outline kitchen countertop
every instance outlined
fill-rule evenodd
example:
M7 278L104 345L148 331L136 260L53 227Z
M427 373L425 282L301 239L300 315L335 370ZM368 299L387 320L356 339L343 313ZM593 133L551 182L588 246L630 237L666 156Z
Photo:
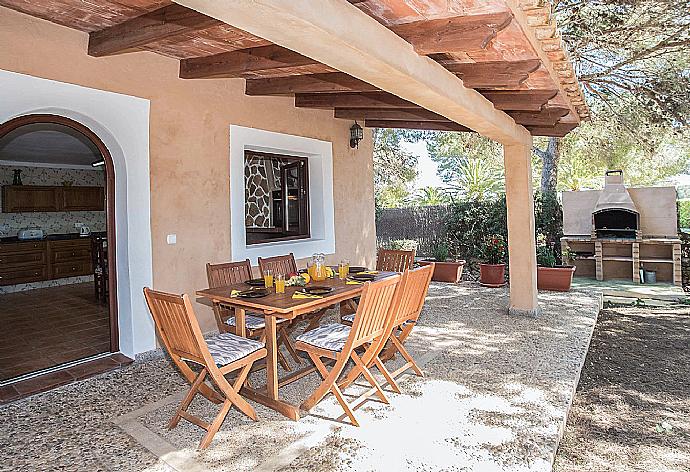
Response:
M0 243L34 242L39 241L48 241L80 239L84 239L89 238L92 236L106 236L106 232L91 232L90 236L82 236L78 233L52 234L48 235L43 238L39 239L29 239L21 240L16 236L4 237L0 238Z

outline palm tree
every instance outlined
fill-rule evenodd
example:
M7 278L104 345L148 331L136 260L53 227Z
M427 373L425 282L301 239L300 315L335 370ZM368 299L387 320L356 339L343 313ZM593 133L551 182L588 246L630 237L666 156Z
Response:
M504 192L504 180L499 170L493 167L488 161L478 158L468 158L461 161L457 170L457 179L450 185L451 191L461 199L466 200L479 200L492 199Z
M445 191L436 187L427 186L423 188L419 189L413 200L415 205L422 206L430 206L443 205L449 202L448 196Z

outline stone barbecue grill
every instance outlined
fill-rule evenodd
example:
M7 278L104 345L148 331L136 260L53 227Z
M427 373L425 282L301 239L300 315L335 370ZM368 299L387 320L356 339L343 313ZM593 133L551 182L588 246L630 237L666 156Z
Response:
M656 272L658 281L681 285L681 244L678 234L676 208L676 193L674 187L658 187L626 188L623 173L620 169L606 172L604 189L596 191L571 191L563 193L564 233L561 246L570 251L571 256L568 262L576 266L576 275L594 277L598 280L615 279L628 279L639 283L641 269Z
M605 185L592 212L592 238L632 238L636 239L640 237L639 228L640 217L637 208L623 182L623 173L619 170L606 172Z

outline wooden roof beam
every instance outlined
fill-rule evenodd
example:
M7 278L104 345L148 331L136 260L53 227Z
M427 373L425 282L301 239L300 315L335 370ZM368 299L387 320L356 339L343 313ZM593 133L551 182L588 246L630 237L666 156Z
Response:
M470 129L454 122L450 121L441 122L437 121L410 121L388 120L367 120L365 122L365 127L378 128L412 129L425 130L452 131L470 132Z
M419 109L419 106L396 96L385 92L366 92L362 93L317 93L295 94L295 106L302 108L385 108Z
M529 132L534 136L564 137L578 126L580 124L577 122L567 122L563 123L558 123L553 126L526 126Z
M466 87L475 88L516 87L529 78L530 73L535 72L540 66L542 62L538 59L531 59L531 60L509 61L511 62L499 61L493 61L473 63L462 63L442 64L450 71L456 74L463 82Z
M365 82L343 73L339 72L332 73L314 74L258 79L248 79L246 82L246 95L285 95L298 93L321 92L357 92L378 91L379 89Z
M97 57L112 55L132 51L151 43L192 30L204 29L223 23L218 20L202 14L198 12L180 5L173 4L131 19L124 22L89 34L88 54Z
M485 49L502 29L506 28L511 22L513 17L510 12L500 12L497 13L463 16L431 20L425 20L390 26L390 29L410 43L419 54L426 55L437 53L470 52Z
M410 108L406 109L394 108L335 108L334 117L343 119L380 120L415 121L423 120L424 121L449 121L445 117L421 108L414 109Z
M231 2L212 0L175 0L175 2L204 13L251 34L307 56L333 69L339 70L426 109L442 115L454 122L460 123L489 138L507 145L532 146L532 137L525 128L517 124L506 114L496 109L491 102L474 90L464 86L456 76L434 61L418 54L408 42L353 5L342 0L303 0L287 2L283 0L235 0Z
M516 122L522 125L537 126L553 126L558 123L560 119L570 113L570 109L568 107L558 106L546 106L539 112L511 111L507 112Z
M190 79L207 78L225 78L242 77L246 74L285 68L319 64L319 62L295 52L277 45L268 45L227 52L209 56L189 58L180 61L180 78Z
M487 90L479 92L491 101L496 109L506 111L528 111L539 112L546 103L557 95L558 91L554 90Z

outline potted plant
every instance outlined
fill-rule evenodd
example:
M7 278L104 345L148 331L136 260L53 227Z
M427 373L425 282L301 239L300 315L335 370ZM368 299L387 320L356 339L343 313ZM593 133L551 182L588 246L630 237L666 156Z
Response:
M499 287L505 285L505 266L506 246L504 238L500 235L492 235L486 241L483 250L483 256L484 262L480 264L480 283L485 286L494 287Z
M465 260L449 261L450 253L449 244L445 241L440 241L435 244L432 249L432 259L427 259L419 262L422 265L428 265L433 262L435 265L432 278L433 281L453 283L459 283L461 281Z
M537 269L537 287L542 290L561 291L565 292L570 290L573 276L575 271L575 266L558 265L554 249L546 243L545 238L539 236L538 243L536 251L538 268Z

